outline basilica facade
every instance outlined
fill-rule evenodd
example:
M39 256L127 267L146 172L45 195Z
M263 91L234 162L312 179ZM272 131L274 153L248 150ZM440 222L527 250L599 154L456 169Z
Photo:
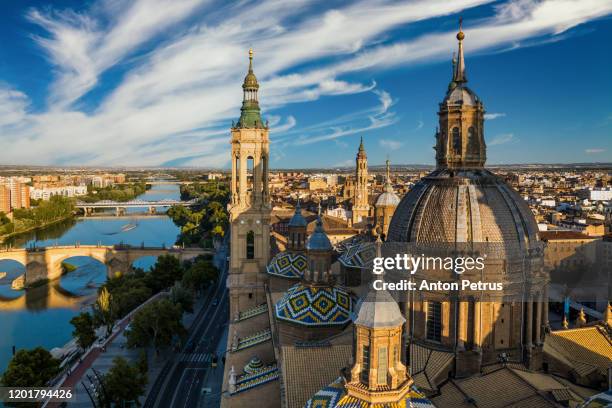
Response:
M463 47L465 35L460 28L452 78L438 110L439 126L435 136L436 169L417 183L401 200L394 192L388 162L383 191L378 197L369 197L367 154L362 140L357 151L355 175L351 188L353 224L368 225L368 231L341 245L332 245L321 220L321 209L314 230L309 234L299 201L288 224L286 249L270 258L270 197L268 187L269 128L261 117L258 99L259 84L253 70L253 52L249 56L249 68L243 84L243 102L240 119L231 127L232 165L230 217L231 225L231 256L228 283L230 298L230 320L221 406L230 407L452 407L568 406L570 399L584 399L572 383L546 373L552 365L562 372L567 357L563 335L549 331L547 277L542 266L543 248L532 213L515 191L487 169L483 102L468 86ZM472 276L467 272L463 278L502 283L505 290L495 293L480 290L423 291L401 295L371 288L368 282L374 257L386 256L392 251L457 256L485 256L484 268ZM460 279L455 273L433 268L421 272L424 280L451 282ZM605 348L610 335L595 330L589 334ZM598 374L605 363L592 361ZM555 384L543 390L542 383Z

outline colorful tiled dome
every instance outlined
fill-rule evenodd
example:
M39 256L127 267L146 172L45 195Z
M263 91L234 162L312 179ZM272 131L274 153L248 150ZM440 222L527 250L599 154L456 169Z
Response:
M378 404L371 404L354 397L347 395L342 377L339 377L332 383L318 391L311 399L306 402L304 408L399 408L433 408L435 407L414 385L401 401L392 403Z
M292 279L300 279L303 275L307 268L308 264L306 255L302 253L289 252L281 252L274 256L267 267L267 273L274 276Z
M353 303L349 293L342 288L335 286L311 286L300 283L289 288L285 294L277 303L275 307L275 312L278 319L294 323L301 325L314 327L319 326L341 326L347 324L351 319L351 315Z
M354 244L348 245L346 249L338 259L340 263L346 267L353 268L366 268L371 266L373 260L376 256L376 247L370 242L359 242Z

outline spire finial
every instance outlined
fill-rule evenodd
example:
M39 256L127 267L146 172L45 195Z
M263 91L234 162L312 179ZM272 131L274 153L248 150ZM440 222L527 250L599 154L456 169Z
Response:
M390 162L388 158L386 161L386 177L388 183L390 180Z
M249 47L249 72L253 72L253 56L254 54L252 46L250 49Z
M465 36L462 30L462 24L464 18L460 17L459 22L459 31L456 36L459 43L458 46L458 52L457 59L453 58L453 65L454 69L453 82L458 83L468 82L465 74L465 65L464 58L462 41L464 40Z

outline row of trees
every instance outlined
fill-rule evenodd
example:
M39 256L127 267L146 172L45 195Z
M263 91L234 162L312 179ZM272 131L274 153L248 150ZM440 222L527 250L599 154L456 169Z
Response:
M182 263L171 255L159 256L156 263L148 273L138 268L131 274L109 279L99 290L98 297L90 312L84 312L72 318L73 334L79 347L84 350L92 346L97 339L96 329L103 327L107 337L111 334L116 321L122 318L155 294L170 287L169 296L148 303L135 313L126 334L128 347L153 347L157 352L183 339L186 331L182 324L182 314L194 312L194 296L204 290L218 279L218 271L209 258L201 256L190 262ZM9 387L27 387L44 386L60 372L60 361L53 358L47 350L40 347L32 350L19 350L12 359L7 370L0 379L0 384ZM100 394L104 401L100 401L103 406L136 400L144 393L146 385L146 356L144 352L140 362L132 364L121 358L115 359L112 369L101 378L104 393Z
M0 235L5 235L13 233L17 233L70 217L73 213L74 209L74 199L61 196L53 196L47 201L39 201L37 206L27 209L15 209L13 212L13 220L11 221L4 213L0 212Z
M129 201L146 192L151 186L143 182L138 182L140 183L121 184L105 187L98 187L88 186L88 195L79 198L81 199L79 200L92 203L103 200L109 200L121 202Z
M216 181L205 182L181 186L181 200L187 200L196 199L200 200L200 205L192 209L180 206L171 207L167 213L182 230L177 243L192 246L211 247L213 239L223 237L229 221L226 209L229 199L229 188L227 184Z

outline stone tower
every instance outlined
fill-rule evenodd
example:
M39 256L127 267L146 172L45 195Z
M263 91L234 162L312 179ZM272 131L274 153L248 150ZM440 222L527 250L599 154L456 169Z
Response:
M486 160L486 149L483 130L485 109L482 103L475 93L466 86L467 80L463 48L463 41L465 37L460 25L460 29L457 35L458 43L458 57L453 59L453 76L449 86L449 91L446 98L439 106L439 129L436 135L436 160L438 169L475 168L482 168Z
M367 157L363 143L363 137L361 140L356 158L355 190L352 211L352 218L353 224L360 222L368 217L369 213L368 190L368 172Z
M265 269L269 259L270 221L271 206L269 196L268 176L269 150L269 130L266 123L262 122L258 100L259 85L253 70L253 51L249 49L249 68L243 84L243 100L240 118L231 128L231 146L232 171L230 212L231 234L231 253L228 283L230 294L230 316L265 301L264 285Z

